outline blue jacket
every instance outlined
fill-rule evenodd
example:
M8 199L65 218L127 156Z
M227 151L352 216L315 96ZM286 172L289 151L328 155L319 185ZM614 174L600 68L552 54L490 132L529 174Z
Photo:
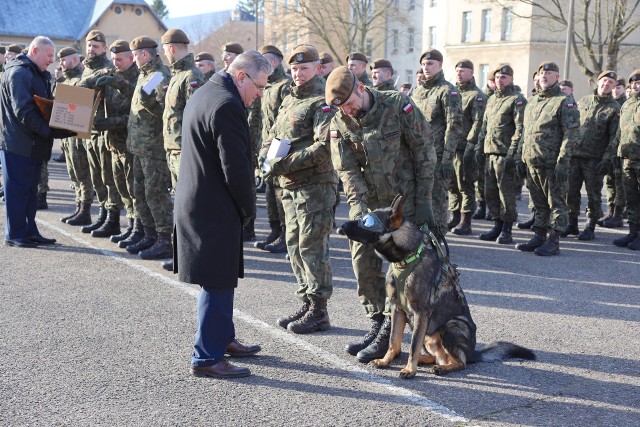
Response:
M22 54L5 64L5 71L0 78L0 149L16 154L35 159L49 161L51 154L53 139L50 135L51 129L41 114L34 100L34 94L44 98L52 99L51 76L48 71L42 72L26 55Z

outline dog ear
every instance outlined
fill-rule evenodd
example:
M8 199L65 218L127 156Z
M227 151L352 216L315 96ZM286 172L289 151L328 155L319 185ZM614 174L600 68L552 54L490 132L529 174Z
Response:
M403 221L403 211L404 199L402 195L398 194L394 199L391 206L392 212L390 219L390 224L391 228L398 228L402 225Z

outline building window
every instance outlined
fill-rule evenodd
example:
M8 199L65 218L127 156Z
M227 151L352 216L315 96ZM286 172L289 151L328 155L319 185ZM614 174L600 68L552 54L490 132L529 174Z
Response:
M298 31L295 31L294 33L292 46L297 46L299 43Z
M135 10L135 14L139 16L141 16L143 12L142 11L140 8L136 8Z
M272 35L272 44L276 46L279 44L278 34L277 32L273 32Z
M294 11L297 12L300 10L300 2L299 0L295 0L294 5Z
M396 29L395 28L392 32L392 53L397 53L399 45L399 31Z
M486 86L488 78L489 72L489 65L487 64L480 64L479 71L479 80L480 88L482 89Z
M430 7L437 7L437 0L430 0Z
M367 39L366 41L365 54L367 57L371 57L372 55L372 48L373 40L371 39Z
M122 12L122 8L118 6L117 5L114 9L115 13L117 14L121 14Z
M283 0L282 5L282 12L284 13L288 13L288 0Z
M282 42L283 52L287 52L289 51L288 44L288 37L287 32L283 32L282 38Z
M484 41L489 41L490 39L491 25L491 11L490 9L486 9L482 11L482 29L481 40Z
M472 13L470 12L463 12L462 38L462 42L469 42L471 39L471 31L472 17Z
M406 70L406 82L412 84L413 84L413 80L414 72L413 70Z
M432 48L436 47L437 41L437 36L436 27L434 26L430 27L429 28L429 47Z
M394 0L394 5L396 9L399 9L399 6L400 0Z
M512 34L513 12L511 8L503 8L502 15L503 13L502 31L502 35L501 40L511 40Z
M274 0L273 3L273 15L277 15L278 13L278 1L280 0Z
M416 0L409 0L409 10L414 10L416 6Z
M408 51L409 53L414 51L415 43L415 33L413 29L409 29L408 36Z

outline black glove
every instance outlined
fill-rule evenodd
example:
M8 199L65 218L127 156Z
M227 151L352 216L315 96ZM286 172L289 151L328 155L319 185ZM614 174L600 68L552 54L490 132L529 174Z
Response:
M475 159L476 163L480 169L484 169L485 159L485 155L482 150L476 150L475 153Z
M513 170L516 164L516 161L513 155L506 155L504 159L504 164L505 170Z
M610 159L602 159L596 166L596 170L598 174L603 176L611 172L612 168L612 163Z
M441 179L448 181L455 175L455 170L453 165L452 160L448 159L449 160L442 159L440 164L435 173L436 178Z
M467 171L474 167L475 167L475 147L473 144L467 143L465 150L463 154L463 163L464 167Z
M100 77L96 80L95 85L97 87L103 87L107 85L110 85L116 78L115 76L111 75L105 75Z
M51 128L50 131L49 137L55 139L62 139L77 136L77 133L75 132L64 129Z
M432 200L421 202L416 204L416 208L415 221L417 226L419 227L425 224L432 228L436 225L433 213L432 204Z
M515 163L516 173L517 177L521 179L522 179L526 178L527 174L527 170L526 165L522 160L517 160Z
M613 158L613 165L615 169L621 169L622 165L622 160L620 157L616 156L614 157Z
M93 130L100 131L105 131L109 130L112 126L111 121L109 118L105 118L101 119L95 119L93 125Z

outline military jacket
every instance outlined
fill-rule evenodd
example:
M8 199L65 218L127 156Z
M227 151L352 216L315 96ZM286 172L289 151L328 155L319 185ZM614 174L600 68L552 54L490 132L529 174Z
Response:
M261 109L262 99L257 97L247 111L247 116L248 120L251 143L252 157L255 163L257 163L257 156L262 144L261 138L262 134L262 114Z
M456 86L462 97L462 114L463 134L464 138L459 141L457 148L459 150L464 150L467 144L476 145L483 121L484 113L486 106L487 96L476 86L475 79L473 78L465 83L458 83Z
M445 80L442 70L434 78L424 81L422 85L425 90L418 97L415 93L412 98L425 117L431 128L435 147L437 155L446 159L452 159L460 140L464 140L462 120L462 105L460 93L453 85Z
M109 146L121 152L125 151L126 147L127 133L127 129L132 97L140 73L135 61L127 70L123 71L114 70L114 75L116 79L113 87L109 85L105 87L106 104L106 117L109 121L109 129L107 132L107 139Z
M368 75L366 71L365 70L358 78L359 81L363 83L363 85L364 85L370 88L373 88L373 83Z
M376 86L374 86L374 89L378 91L395 91L396 89L393 83L393 79L386 80L388 81L383 82Z
M166 92L170 79L170 72L158 55L155 59L149 61L140 68L140 73L131 101L131 108L128 123L127 148L132 154L159 160L166 160L166 153L163 142L163 116ZM141 89L157 71L164 75L164 80L148 95Z
M279 109L285 97L290 94L291 86L291 77L286 74L282 65L279 65L268 78L268 82L261 101L262 123L262 127L261 144L264 144L267 140L269 132L277 117Z
M523 95L515 90L514 86L511 84L502 91L496 90L492 96L488 99L480 134L480 140L483 145L483 153L488 154L500 155L515 154L517 151L519 142L523 134L524 113L527 102Z
M415 203L431 199L434 173L436 159L430 127L419 110L408 97L399 93L369 90L373 105L362 117L355 119L338 111L332 120L330 129L332 162L343 183L348 202L353 206L360 205L362 212L366 212L367 207L382 204L390 204L397 194L403 194L406 198L407 212L413 212Z
M620 122L616 138L617 156L622 158L636 161L640 160L640 98L639 93L633 92L629 98L625 102L620 113Z
M84 67L79 86L91 89L95 89L96 88L95 84L98 78L104 75L102 70L114 67L112 62L105 54L92 58L88 58L83 62ZM101 119L105 117L104 102L100 102L96 111L95 118L97 119ZM92 131L93 134L101 133L97 131Z
M297 87L293 82L290 95L284 98L276 119L262 150L261 157L264 158L273 138L290 139L291 145L288 155L281 160L282 172L279 177L280 186L287 189L293 189L308 185L322 183L337 183L337 176L333 168L330 156L329 139L329 126L335 110L324 102L325 88L325 80L319 76L315 76L303 85Z
M627 96L624 94L617 98L614 98L618 103L621 108L627 100Z
M552 167L560 160L569 161L573 153L579 134L580 117L578 109L574 102L560 90L558 83L547 89L538 91L535 96L531 98L525 109L523 146L522 147L522 158L525 163L534 167Z
M615 138L619 123L619 115L620 107L617 101L613 98L611 94L604 96L600 96L596 94L587 95L581 98L578 104L580 116L580 122L579 137L572 157L602 159L606 153L608 159L613 152L606 147L615 146Z
M189 98L197 89L205 83L205 79L203 73L196 67L193 54L189 53L188 55L172 64L170 68L172 76L168 88L166 92L163 116L163 126L164 148L168 152L181 150L182 132L182 122L184 109Z

